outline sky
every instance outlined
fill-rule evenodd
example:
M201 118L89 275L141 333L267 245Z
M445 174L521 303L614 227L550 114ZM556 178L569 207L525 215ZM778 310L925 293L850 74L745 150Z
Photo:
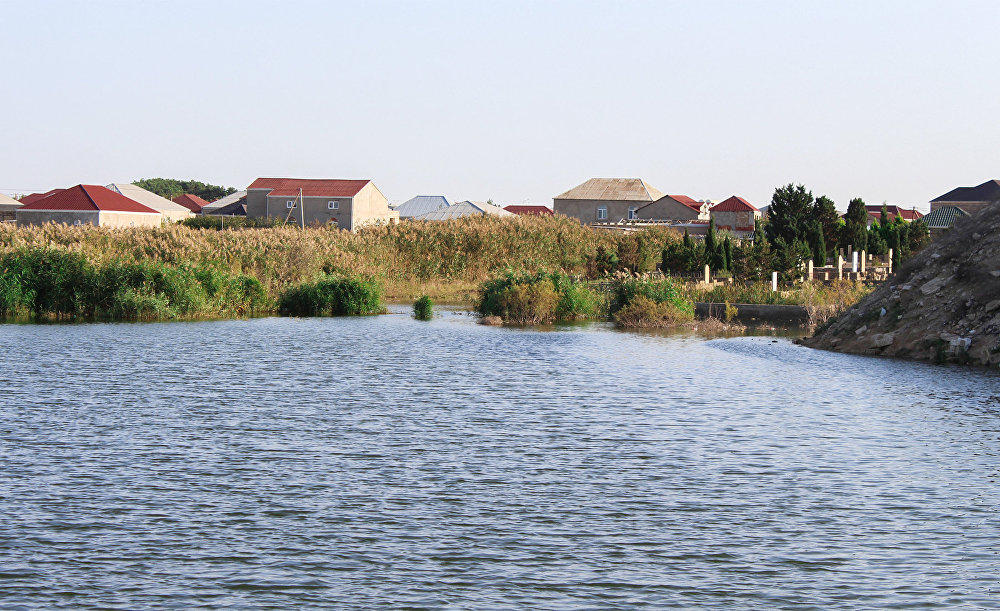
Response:
M955 187L1000 177L1000 38L992 33L1000 19L1000 2L747 1L733 2L508 2L504 1L350 2L196 2L0 0L0 73L5 91L0 98L0 191L10 194L153 177L187 178L244 189L255 177L371 178L393 204L421 193L500 203L542 203L591 177L640 177L664 192L717 201L734 194L766 206L775 187L792 182L833 198L841 210L852 197L926 209L929 200Z

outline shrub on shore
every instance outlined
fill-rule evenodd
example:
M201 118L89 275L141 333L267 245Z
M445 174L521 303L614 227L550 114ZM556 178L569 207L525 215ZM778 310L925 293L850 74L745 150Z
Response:
M429 296L423 295L413 304L414 316L417 320L428 321L432 319L433 315L433 303Z
M374 279L340 276L327 276L314 282L303 283L290 287L281 294L278 300L278 313L287 316L334 316L379 314L384 311L382 286Z
M611 286L610 314L617 326L628 328L641 328L664 327L692 321L694 317L694 307L693 302L683 297L674 281L669 278L653 279L624 276L617 276Z
M497 317L507 324L546 324L593 318L597 308L597 296L585 285L562 273L517 274L508 271L504 276L483 283L479 290L479 298L476 304L476 309L481 318Z
M241 276L233 278L209 268L173 265L155 261L129 261L117 259L93 263L79 253L43 248L27 248L0 254L0 318L32 317L38 319L71 320L151 320L225 315L250 316L268 307L259 281Z

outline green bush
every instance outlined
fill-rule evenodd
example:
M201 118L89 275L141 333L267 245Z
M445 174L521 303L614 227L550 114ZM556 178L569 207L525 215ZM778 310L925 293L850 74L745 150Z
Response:
M81 319L120 320L156 320L182 317L215 316L224 313L252 314L267 308L270 303L260 282L245 275L233 278L214 270L154 261L127 261L115 259L99 263L91 263L82 254L43 248L27 248L0 255L0 316L5 318L26 317L76 320Z
M684 304L672 300L659 302L643 294L635 294L632 299L613 314L613 319L616 325L623 328L653 328L666 327L692 321L694 317L693 308L688 307Z
M433 303L429 296L423 295L413 304L414 316L417 320L428 321L432 319L433 315Z
M378 282L370 279L351 277L336 277L328 276L312 283L305 283L291 287L282 293L278 300L278 313L287 316L332 316L377 314L384 311L382 300L383 292Z
M562 273L516 274L509 272L499 278L488 281L480 286L476 310L482 318L497 316L506 323L521 324L544 324L592 318L596 310L597 298L587 286Z
M201 229L214 229L212 230L247 228L261 228L274 227L286 224L284 218L251 218L239 216L234 217L214 215L197 215L181 220L180 224L187 227Z

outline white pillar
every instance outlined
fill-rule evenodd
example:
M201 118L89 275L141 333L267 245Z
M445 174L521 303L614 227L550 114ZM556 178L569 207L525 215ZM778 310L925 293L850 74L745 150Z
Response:
M854 251L852 254L852 270L851 268L852 273L858 272L858 252Z
M778 275L776 271L772 271L772 292L776 292L777 291L778 281Z
M842 254L838 254L837 263L837 268L838 280L843 280L843 268L844 260Z
M706 284L710 283L710 279L711 275L710 266L706 263L704 270L704 281Z
M807 276L806 276L809 281L813 281L814 267L814 263L812 259L809 259L807 263Z
M888 273L891 274L893 270L892 268L893 266L893 250L894 249L890 248L887 255Z
M868 256L867 251L862 251L860 259L860 271L863 275L866 270L866 263Z

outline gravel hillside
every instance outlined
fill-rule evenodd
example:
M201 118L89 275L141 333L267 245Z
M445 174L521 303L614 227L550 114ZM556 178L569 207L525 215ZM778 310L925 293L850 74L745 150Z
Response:
M975 215L960 220L956 226L902 266L895 275L865 298L801 343L811 347L851 353L898 357L939 362L971 363L994 366L1000 365L1000 203L995 203Z

